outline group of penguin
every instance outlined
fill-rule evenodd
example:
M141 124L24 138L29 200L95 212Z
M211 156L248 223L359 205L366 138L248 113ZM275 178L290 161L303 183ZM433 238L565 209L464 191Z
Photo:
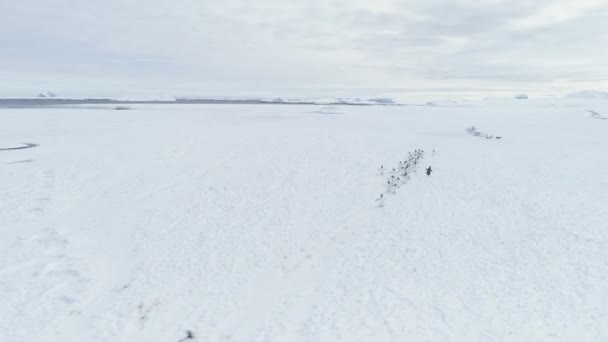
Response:
M466 130L467 133L473 136L488 139L495 139L499 140L503 138L500 136L489 135L489 134L478 131L476 127L472 126L473 127L468 127Z
M425 152L421 149L417 149L412 152L408 152L408 158L404 161L400 161L397 167L390 170L390 175L386 182L386 193L391 194L396 194L396 189L405 184L410 180L412 174L418 169L419 163L424 157ZM385 203L385 199L384 194L380 194L380 197L376 199L379 207L383 207ZM378 171L380 175L384 175L387 170L381 165ZM427 176L430 176L433 170L430 165L426 170ZM435 155L437 151L433 150L432 154Z

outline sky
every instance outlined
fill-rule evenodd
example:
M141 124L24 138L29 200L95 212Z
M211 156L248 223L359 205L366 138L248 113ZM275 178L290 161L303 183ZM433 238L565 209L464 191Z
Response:
M262 96L380 96L388 94L416 92L503 92L561 93L586 89L608 90L608 0L459 0L449 1L427 0L227 0L217 1L195 0L87 0L0 0L0 96L30 96L47 90L67 97L72 96Z

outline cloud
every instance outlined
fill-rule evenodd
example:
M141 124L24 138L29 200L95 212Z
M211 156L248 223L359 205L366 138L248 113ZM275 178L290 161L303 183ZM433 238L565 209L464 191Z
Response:
M241 0L211 1L189 0L163 1L107 0L103 1L37 0L22 0L17 3L0 2L0 62L8 72L0 80L45 78L50 84L54 80L104 80L92 86L122 83L132 87L155 84L158 88L204 90L220 86L245 92L249 89L279 91L294 88L412 88L423 84L437 88L449 83L451 87L475 85L493 87L552 88L557 82L576 89L578 82L600 88L608 86L608 39L605 34L608 4L600 0L565 1L489 0L482 1L342 0L247 1Z

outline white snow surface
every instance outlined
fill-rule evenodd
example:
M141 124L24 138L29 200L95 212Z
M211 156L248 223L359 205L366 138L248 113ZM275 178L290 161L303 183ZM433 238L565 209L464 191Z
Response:
M348 114L348 112L345 107L346 106L317 106L320 108L316 108L312 111L308 113L325 114Z
M593 90L583 90L585 91L581 91L567 94L566 97L572 98L593 99L608 99L608 92L599 91Z
M301 115L319 109L315 106L283 105L140 105L134 110L71 108L0 109L2 146L19 146L23 142L40 144L32 148L0 152L0 341L118 341L183 342L190 331L194 341L608 341L608 121L590 118L588 110L608 114L608 102L588 100L583 108L517 100L464 107L374 106L348 107L349 115ZM393 168L417 147L426 151L420 170L379 208L375 200L385 189L386 175L378 175L378 167ZM469 126L504 137L500 140L481 139L465 134ZM422 171L430 165L434 171L430 177Z

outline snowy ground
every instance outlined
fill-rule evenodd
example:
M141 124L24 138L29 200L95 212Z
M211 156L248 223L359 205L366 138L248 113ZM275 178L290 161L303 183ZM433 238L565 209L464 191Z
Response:
M315 106L277 105L141 105L130 111L75 108L0 109L0 150L0 168L0 341L8 341L360 341L476 341L511 340L607 341L608 337L608 120L608 100L568 100L560 101L491 101L449 105L394 107L338 107L341 115L331 115ZM379 209L375 200L383 190L386 177L376 174L380 164L390 169L417 147L427 151L417 174ZM503 139L489 140L465 134L470 125ZM429 164L436 171L428 178L423 171Z

